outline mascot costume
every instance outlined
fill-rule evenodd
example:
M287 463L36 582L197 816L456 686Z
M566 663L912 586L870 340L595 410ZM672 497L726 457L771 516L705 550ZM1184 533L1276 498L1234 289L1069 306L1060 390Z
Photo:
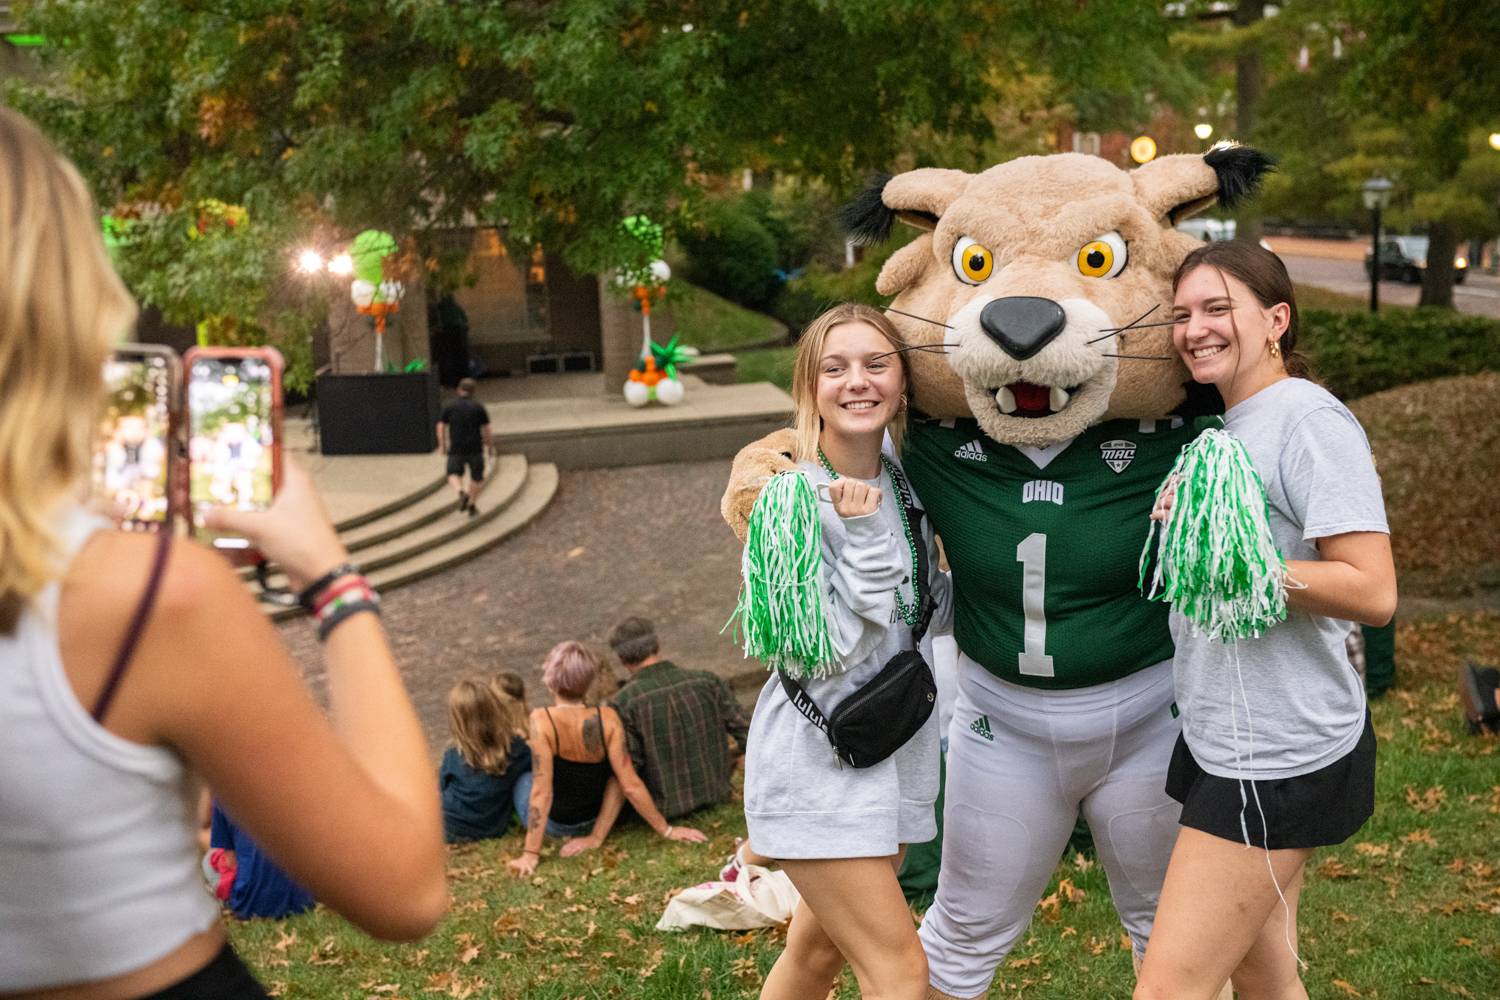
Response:
M1193 416L1221 408L1216 391L1192 384L1170 343L1171 275L1197 241L1172 226L1215 202L1226 207L1254 191L1272 161L1253 149L1226 144L1201 155L1169 155L1127 172L1098 157L1071 153L1019 158L978 173L922 168L881 180L844 210L844 222L857 240L878 242L898 220L927 231L890 258L876 282L906 340L914 415L900 459L944 544L955 587L955 635L960 652L957 701L949 734L943 855L936 898L920 929L935 997L970 998L985 994L999 964L1024 933L1080 814L1090 826L1116 909L1140 959L1146 947L1181 808L1163 790L1177 731L1166 604L1146 601L1138 591L1138 562L1155 491L1195 432ZM790 431L751 444L736 458L723 515L741 537L761 484L790 466Z

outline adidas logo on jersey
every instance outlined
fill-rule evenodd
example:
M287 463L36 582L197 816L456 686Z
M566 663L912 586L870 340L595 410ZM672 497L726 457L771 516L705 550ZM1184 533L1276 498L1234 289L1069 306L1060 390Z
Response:
M1117 474L1122 473L1131 463L1135 456L1137 447L1134 442L1121 439L1116 439L1104 442L1100 446L1101 456L1104 462Z
M994 735L989 722L987 715L982 715L973 722L969 727L972 731L990 742L994 742Z
M1037 501L1049 501L1057 505L1064 505L1064 487L1061 483L1045 480L1030 481L1023 486L1022 504Z
M986 463L988 459L982 445L977 439L960 447L953 453L956 458Z

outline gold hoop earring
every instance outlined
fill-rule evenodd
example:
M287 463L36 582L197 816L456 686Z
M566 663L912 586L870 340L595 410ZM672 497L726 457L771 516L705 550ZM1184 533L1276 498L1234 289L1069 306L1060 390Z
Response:
M1278 343L1273 341L1270 345L1269 352L1273 359L1280 359L1282 355L1281 349Z

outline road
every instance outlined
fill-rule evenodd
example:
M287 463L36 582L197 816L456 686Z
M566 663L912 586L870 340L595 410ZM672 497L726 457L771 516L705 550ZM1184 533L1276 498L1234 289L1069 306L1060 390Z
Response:
M1368 299L1369 283L1363 268L1363 245L1271 237L1268 242L1281 256L1294 282L1320 287L1343 294ZM1455 286L1454 303L1459 312L1500 319L1500 278L1471 271L1463 285ZM1421 287L1387 280L1380 284L1380 300L1382 304L1416 305Z

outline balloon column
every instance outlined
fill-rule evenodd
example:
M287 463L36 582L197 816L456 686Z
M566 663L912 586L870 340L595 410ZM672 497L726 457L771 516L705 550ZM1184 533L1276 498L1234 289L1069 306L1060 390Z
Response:
M641 353L623 388L624 397L631 406L641 407L654 400L667 405L676 405L683 400L685 393L683 384L677 374L677 368L688 356L675 337L664 347L655 344L651 337L650 320L652 301L664 299L671 274L670 267L661 258L664 247L663 228L642 214L624 219L621 227L633 240L632 262L621 268L617 281L628 288L642 316L643 334Z
M397 251L397 243L390 234L376 230L366 230L356 237L349 251L353 266L354 279L351 285L350 294L356 309L361 314L371 317L376 337L374 369L378 372L385 370L383 340L387 316L399 310L404 291L402 282L385 278L385 261Z

